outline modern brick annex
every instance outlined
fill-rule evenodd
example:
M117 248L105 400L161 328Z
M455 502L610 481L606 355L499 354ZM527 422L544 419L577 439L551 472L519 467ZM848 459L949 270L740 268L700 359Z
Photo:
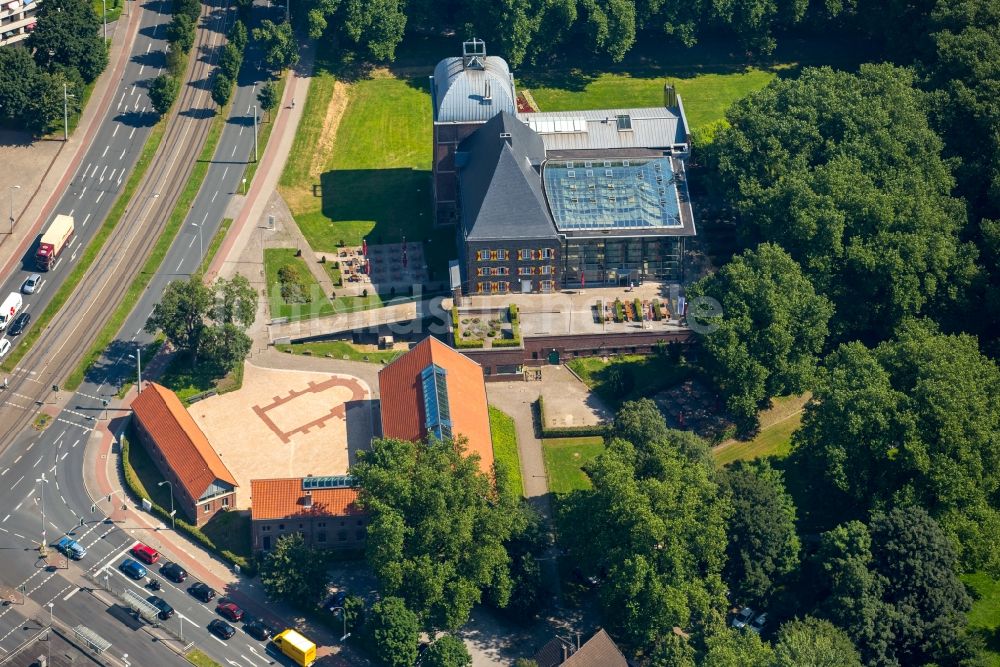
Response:
M535 113L519 113L513 78L504 59L487 55L481 40L463 43L463 55L439 62L430 83L434 117L433 191L436 220L438 225L455 224L458 236L460 287L463 294L490 294L514 292L547 292L569 287L623 285L648 279L682 281L685 238L696 234L686 180L685 161L690 151L690 136L681 97L665 85L663 107Z
M283 534L299 533L308 546L324 549L356 549L364 547L369 516L356 505L358 490L349 476L251 480L251 508L253 551L269 551Z

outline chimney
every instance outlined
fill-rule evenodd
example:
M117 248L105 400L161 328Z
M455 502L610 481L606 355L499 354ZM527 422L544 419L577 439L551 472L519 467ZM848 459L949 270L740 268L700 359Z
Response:
M501 132L500 135L501 140L508 145L512 145L512 137L511 133L507 132Z
M667 108L673 108L677 106L677 96L675 88L672 84L664 84L664 106Z
M307 509L311 509L313 505L311 491L307 491L303 499L303 506Z
M492 100L491 88L489 79L487 79L485 83L485 89L484 100L488 101Z

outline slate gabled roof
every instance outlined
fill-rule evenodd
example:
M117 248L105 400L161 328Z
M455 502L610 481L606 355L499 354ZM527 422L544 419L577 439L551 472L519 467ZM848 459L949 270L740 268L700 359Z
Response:
M514 116L504 111L494 117L460 143L456 156L459 175L462 208L462 218L467 240L490 240L555 238L556 234L541 188L541 179L537 169L545 158L544 144L539 136Z

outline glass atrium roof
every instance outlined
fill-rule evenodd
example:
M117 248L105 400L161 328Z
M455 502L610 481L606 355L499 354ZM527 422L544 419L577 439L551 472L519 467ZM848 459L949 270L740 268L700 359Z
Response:
M545 163L543 174L545 193L558 230L623 230L649 228L681 228L680 203L671 158L665 157L622 160L551 160Z

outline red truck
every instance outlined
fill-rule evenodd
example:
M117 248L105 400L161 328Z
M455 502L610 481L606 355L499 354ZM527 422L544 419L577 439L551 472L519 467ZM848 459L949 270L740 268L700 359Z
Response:
M36 255L36 265L39 270L46 271L55 269L61 254L68 246L75 230L74 220L72 216L60 214L56 216L47 231L42 235Z

